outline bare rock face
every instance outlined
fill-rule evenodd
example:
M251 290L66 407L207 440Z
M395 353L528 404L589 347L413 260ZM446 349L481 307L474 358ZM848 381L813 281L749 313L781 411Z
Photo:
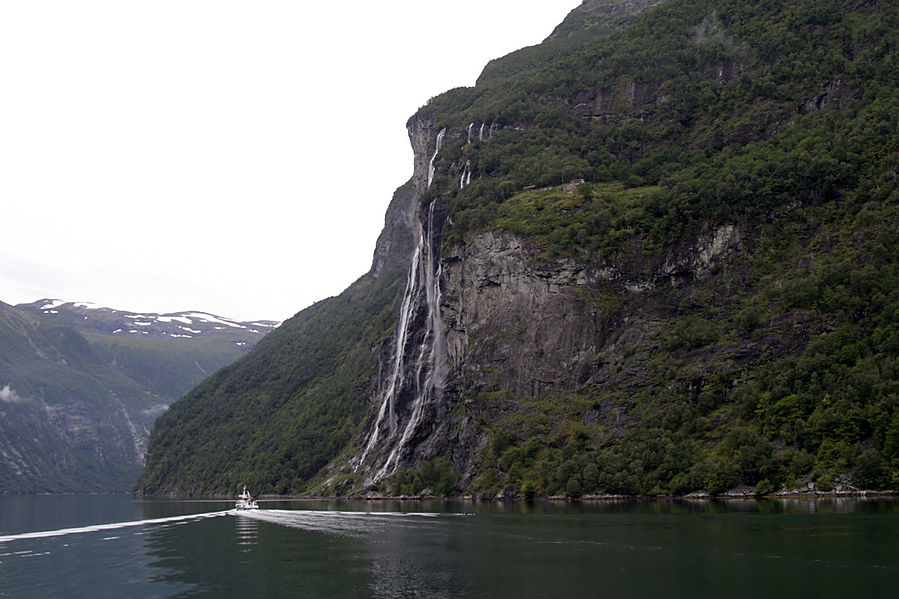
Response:
M444 259L444 298L443 309L449 358L454 372L474 384L491 385L524 397L538 397L550 392L575 392L580 385L596 380L601 364L610 362L597 357L611 349L607 344L613 333L633 328L640 318L646 294L665 286L706 277L714 265L741 248L740 228L727 223L659 256L650 273L633 271L626 265L589 263L566 259L548 263L537 259L537 251L516 235L502 231L485 231L469 237L468 243L455 246Z
M413 175L412 180L416 191L419 196L426 189L430 159L434 152L436 143L437 132L432 121L426 117L415 115L407 123L407 129L414 155L413 162Z
M406 292L397 302L400 318L391 338L378 346L380 366L359 452L348 460L350 470L360 475L366 488L398 472L440 456L449 456L466 482L479 472L479 457L491 437L485 423L519 400L544 400L571 396L583 389L616 388L619 396L596 404L587 418L606 423L604 435L622 435L628 417L619 400L641 386L642 351L659 341L661 290L684 286L709 276L717 265L742 250L743 234L739 226L726 223L676 245L655 250L654 255L624 253L612 261L602 255L587 259L566 258L547 261L533 242L501 229L470 233L463 243L443 247L440 233L445 215L441 199L421 207L440 137L482 135L474 124L466 130L438 132L430 119L416 115L406 124L414 151L414 174L396 193L387 214L387 227L379 240L372 268L374 277L385 267L406 269ZM654 92L623 83L620 91L628 104L647 102ZM490 406L481 401L484 396L506 398Z
M447 327L448 354L454 369L477 379L479 371L489 367L492 383L521 396L537 396L548 389L573 386L577 363L596 348L601 326L583 292L593 277L588 274L588 266L568 260L550 264L536 262L522 240L509 232L487 231L473 237L468 245L456 247L445 260L445 287L444 317Z
M735 224L724 224L711 231L699 236L688 245L674 248L665 255L662 263L656 267L653 273L653 278L655 283L668 279L673 285L680 281L697 279L707 275L713 265L720 261L726 255L741 248L742 242L740 229Z
M853 100L857 98L860 94L848 87L840 79L835 79L827 82L821 90L815 94L802 100L797 107L798 114L807 114L828 108L835 109L843 109Z
M639 83L629 76L622 76L616 85L602 88L580 94L572 101L561 98L553 100L566 106L571 114L584 118L604 122L613 122L626 118L639 117L645 111L651 110L654 105L664 103L668 100L667 96L659 93L663 85L658 82Z
M661 249L648 262L624 258L619 262L564 259L549 261L540 258L540 248L508 231L490 230L470 234L464 242L445 249L434 272L442 293L438 294L442 335L422 329L425 318L410 318L412 329L404 332L407 372L401 380L426 380L412 357L436 350L434 343L445 343L438 358L446 361L447 375L440 388L410 411L418 419L399 445L391 442L370 452L369 457L391 452L396 456L392 472L441 456L449 456L466 483L479 472L479 458L490 438L488 422L513 404L485 404L481 398L496 392L511 402L568 397L585 388L617 389L618 396L595 404L586 422L604 422L604 435L623 435L628 416L620 401L642 384L643 357L652 354L648 351L634 352L658 342L661 318L660 291L710 276L716 265L735 257L742 249L742 231L737 225L724 224L677 246ZM396 340L385 346L381 371L386 374L392 361ZM397 398L398 428L406 427L402 397ZM392 383L383 375L377 388L390 388ZM420 391L420 383L405 385L409 393ZM424 315L428 310L424 303L413 309ZM356 461L364 464L373 461L364 454Z
M394 191L393 198L387 209L385 217L385 225L376 243L369 275L379 277L386 269L399 267L408 260L407 256L411 253L414 242L412 233L415 214L415 196L413 190L413 179Z
M480 471L479 459L490 438L488 422L506 409L520 410L520 400L552 401L577 395L580 390L615 389L616 396L596 403L586 419L604 423L604 435L619 436L627 426L627 397L643 384L644 358L659 339L664 311L662 301L672 287L679 288L712 275L716 266L742 251L744 233L736 224L723 224L687 240L646 254L635 239L635 252L625 252L613 260L603 256L546 260L535 243L502 229L470 233L462 243L444 247L440 237L445 207L439 198L423 208L420 199L427 189L439 143L445 137L456 140L490 135L493 129L472 124L466 129L438 131L428 113L420 113L406 123L414 156L414 175L395 195L386 216L387 226L378 242L372 269L373 276L388 266L407 272L406 292L396 303L400 318L392 336L376 348L380 366L358 453L347 462L367 488L401 470L447 455L467 483ZM657 86L623 78L616 86L577 100L580 104L568 108L592 118L659 102ZM502 398L499 402L483 402L483 397Z
M369 274L375 277L379 276L386 268L406 266L414 248L415 242L413 235L417 214L418 198L427 187L427 179L429 156L428 151L433 152L434 139L433 124L429 121L414 117L407 122L407 130L414 153L414 168L413 175L409 181L397 189L386 212L385 225L377 241Z

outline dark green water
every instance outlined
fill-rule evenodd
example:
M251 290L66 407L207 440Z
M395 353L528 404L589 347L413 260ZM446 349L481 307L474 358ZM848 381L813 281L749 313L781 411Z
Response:
M430 502L262 502L258 513L235 515L227 502L136 501L124 496L0 496L0 597L734 597L794 596L799 597L893 596L899 588L899 502L892 500L692 501L514 505Z

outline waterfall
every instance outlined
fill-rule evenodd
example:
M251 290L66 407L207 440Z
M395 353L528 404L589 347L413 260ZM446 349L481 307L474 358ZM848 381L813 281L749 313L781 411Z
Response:
M465 186L470 184L471 178L471 163L469 159L465 164L463 170L460 180L460 189L463 189Z
M467 144L471 144L471 132L474 125L473 121L468 127L467 134Z
M394 403L404 370L404 357L406 343L413 315L413 298L416 293L418 285L418 274L423 243L423 237L419 231L419 241L414 252L401 307L395 338L396 338L391 372L388 385L382 399L375 425L360 459L359 464L364 462L368 454L381 435L381 429L385 422L385 415L389 428L388 435L392 436L395 432L397 423Z
M373 450L388 449L386 461L366 484L370 484L395 473L399 466L402 455L422 421L427 407L441 399L447 374L447 352L440 309L441 295L440 284L441 268L436 257L435 243L439 242L435 222L435 199L428 207L427 224L423 232L419 226L417 246L413 255L396 330L390 374L374 426L361 456L354 464L354 471L362 466ZM406 364L406 345L420 334L420 340L412 353L414 361ZM426 308L426 314L422 328L416 332L413 323L421 322L415 318ZM410 399L399 402L401 395Z
M437 135L434 154L432 156L429 163L428 177L428 181L427 185L430 186L434 178L435 170L434 162L442 146L444 137L446 132L446 128L443 128Z
M441 293L439 283L441 271L439 264L435 272L433 225L435 201L431 202L429 209L425 256L419 263L424 270L425 288L425 297L427 309L426 330L419 349L414 369L415 394L411 412L399 441L395 442L384 464L375 476L375 480L394 474L399 466L400 452L407 444L421 422L425 407L434 401L441 399L447 372L447 355L440 309ZM423 381L422 373L427 368Z
M387 458L379 470L365 484L370 484L394 473L400 465L401 454L422 420L425 408L433 401L441 398L447 371L446 361L447 355L440 311L440 268L435 257L435 200L429 205L426 229L416 222L418 241L413 254L394 337L394 347L388 379L374 425L360 457L352 462L354 471L358 471L375 452L387 451ZM436 171L434 163L443 144L446 128L442 128L436 138L435 149L428 166L428 187L432 182ZM416 339L421 339L412 354L415 362L407 364L407 346ZM419 315L426 306L427 311L423 329L416 330Z
M485 123L482 123L480 127L479 134L479 141L483 142L484 137L484 133Z

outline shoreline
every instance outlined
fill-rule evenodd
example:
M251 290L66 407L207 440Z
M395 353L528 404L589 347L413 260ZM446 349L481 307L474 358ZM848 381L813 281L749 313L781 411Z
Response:
M716 495L695 493L687 495L587 495L578 497L554 496L536 497L529 499L519 496L514 497L463 495L440 496L427 494L411 495L390 495L372 494L350 495L291 495L261 494L256 498L260 500L312 500L332 501L336 500L357 501L438 501L514 503L566 503L599 502L656 501L684 501L699 500L704 501L753 500L766 499L770 500L785 499L813 499L884 498L899 497L899 491L881 491L862 490L858 491L828 492L813 492L805 491L793 493L783 492L762 495L749 493ZM160 496L176 499L178 497Z

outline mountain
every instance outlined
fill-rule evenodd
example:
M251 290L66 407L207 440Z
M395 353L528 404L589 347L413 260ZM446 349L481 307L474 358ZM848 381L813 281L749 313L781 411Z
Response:
M16 306L40 316L49 322L74 328L88 340L100 359L115 367L128 377L152 392L174 400L187 392L212 373L246 353L261 337L275 328L279 323L272 321L242 322L197 311L162 314L146 314L111 309L84 302L69 302L46 299Z
M42 300L14 307L0 302L0 492L122 491L130 488L142 468L149 432L154 420L170 403L210 374L246 353L275 323L241 323L198 312L159 315L134 313L57 300Z
M353 494L474 493L489 496L809 492L899 488L899 84L899 7L890 2L719 0L615 1L587 0L542 43L489 62L473 88L457 88L434 98L406 123L414 153L414 175L392 198L370 271L340 295L298 313L240 360L205 381L173 405L155 425L138 493L189 495L231 493L242 483L262 493Z

